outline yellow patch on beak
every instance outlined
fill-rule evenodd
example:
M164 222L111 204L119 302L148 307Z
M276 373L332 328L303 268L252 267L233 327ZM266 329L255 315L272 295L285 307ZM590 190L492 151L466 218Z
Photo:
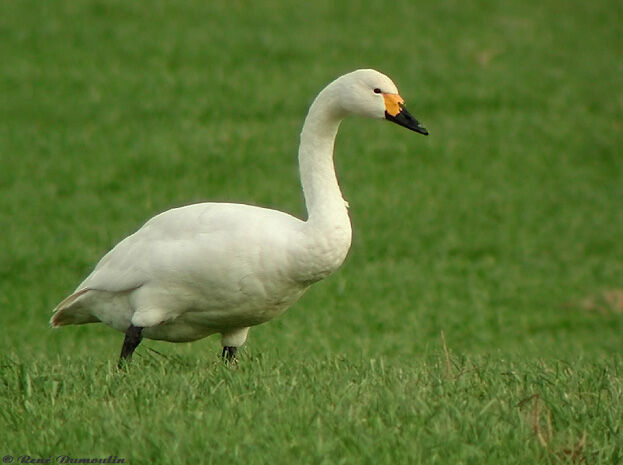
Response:
M391 116L395 116L399 114L402 109L401 105L404 104L404 99L400 95L396 94L390 94L384 93L383 96L387 113Z

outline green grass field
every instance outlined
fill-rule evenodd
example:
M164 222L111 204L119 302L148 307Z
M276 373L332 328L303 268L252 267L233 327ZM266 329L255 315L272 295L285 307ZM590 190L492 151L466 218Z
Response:
M68 1L46 2L1 0L0 5L0 285L0 456L20 457L124 458L130 464L623 464L623 38L621 1L354 2L260 2ZM344 122L336 146L336 166L343 191L351 206L354 244L341 271L315 286L281 318L253 329L236 367L222 365L218 336L183 345L144 341L127 370L115 370L123 335L99 324L49 330L50 310L78 284L107 250L157 212L194 201L225 200L262 205L305 216L296 163L298 136L307 107L317 92L336 76L360 67L374 67L393 77L412 112L432 133L426 138L390 124L354 119Z

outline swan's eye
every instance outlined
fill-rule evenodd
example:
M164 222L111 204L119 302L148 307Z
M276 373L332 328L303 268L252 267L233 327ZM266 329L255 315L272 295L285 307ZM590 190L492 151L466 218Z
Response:
M381 89L379 88L375 88L374 91L374 93L379 94L381 93Z

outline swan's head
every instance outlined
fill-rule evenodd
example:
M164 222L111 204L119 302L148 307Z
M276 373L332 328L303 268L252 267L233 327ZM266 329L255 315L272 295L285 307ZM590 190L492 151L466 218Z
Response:
M379 72L371 69L360 69L340 77L335 82L339 88L338 97L341 106L347 113L379 119L383 118L422 134L428 135L428 131L406 110L403 98L399 95L397 87L390 78Z

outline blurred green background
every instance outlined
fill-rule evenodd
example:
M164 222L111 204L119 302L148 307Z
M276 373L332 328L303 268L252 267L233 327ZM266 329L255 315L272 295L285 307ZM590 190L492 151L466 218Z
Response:
M373 67L393 78L411 111L431 132L426 138L393 125L358 119L346 120L337 139L335 161L342 190L351 207L353 245L346 263L335 275L311 288L298 304L279 319L252 329L241 363L251 365L259 355L292 367L330 357L361 361L364 372L371 357L405 370L421 370L426 356L442 356L441 331L453 355L478 361L487 356L520 364L543 360L585 364L588 374L613 361L620 371L623 327L623 91L623 3L616 1L562 1L308 2L93 1L0 1L0 324L5 330L0 345L6 367L26 367L67 366L104 366L118 355L122 335L99 325L48 330L50 310L76 287L105 252L159 211L196 201L222 200L261 205L305 216L296 157L301 122L315 94L332 79L356 68ZM174 372L181 360L213 363L220 348L217 337L182 345L146 341L137 352L147 358L150 348L174 359L165 368ZM24 373L16 387L5 381L7 403L24 385ZM600 444L611 444L619 429Z

